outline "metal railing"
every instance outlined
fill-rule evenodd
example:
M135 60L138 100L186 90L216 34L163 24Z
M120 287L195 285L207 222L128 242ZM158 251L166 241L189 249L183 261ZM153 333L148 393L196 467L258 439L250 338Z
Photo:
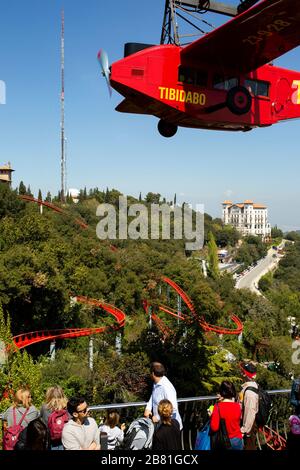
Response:
M191 397L178 399L178 404L183 424L183 429L181 434L182 450L192 450L194 447L197 431L202 428L208 419L207 408L214 403L217 398L216 394L207 396ZM271 416L267 428L286 439L288 430L288 419L294 410L289 401L290 389L268 390L269 394L273 396L273 404ZM120 403L91 406L88 408L98 422L103 420L105 416L105 411L111 409L117 409L120 414L120 422L125 422L128 424L135 419L142 416L147 402L130 402L128 403ZM264 434L257 435L259 449L263 449L267 444Z
M178 398L178 404L183 424L183 429L181 434L182 450L193 450L196 438L197 430L201 429L208 419L207 408L214 403L217 397L216 395L203 396L183 398ZM271 390L267 392L273 396L273 404L271 416L268 426L270 430L286 439L288 430L288 419L294 410L289 401L290 389L280 389L278 390ZM118 403L89 406L90 413L96 420L99 425L104 419L106 414L106 410L113 409L118 409L120 416L120 422L126 422L127 425L136 418L143 416L146 402L130 402L126 403ZM264 438L258 436L258 443L260 450L267 444ZM0 421L4 415L0 413Z

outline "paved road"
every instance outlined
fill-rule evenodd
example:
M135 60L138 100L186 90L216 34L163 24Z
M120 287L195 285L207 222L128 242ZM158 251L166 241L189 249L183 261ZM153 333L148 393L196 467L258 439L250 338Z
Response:
M262 295L257 287L259 281L261 277L271 270L276 267L282 256L277 254L277 251L272 248L268 250L267 256L259 261L258 264L242 277L238 280L235 286L238 289L247 288L254 292L258 295ZM281 244L280 244L278 248L283 248L285 244L286 240L283 240ZM272 256L276 253L276 257Z

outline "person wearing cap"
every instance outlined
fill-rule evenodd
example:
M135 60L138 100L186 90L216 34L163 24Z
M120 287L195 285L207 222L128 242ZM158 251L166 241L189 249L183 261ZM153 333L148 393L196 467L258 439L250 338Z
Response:
M257 450L256 435L258 428L255 420L258 410L258 394L251 390L245 390L249 387L259 388L255 380L257 371L256 367L253 363L249 362L242 362L241 365L241 370L242 374L246 380L242 387L239 397L240 401L242 405L242 423L241 430L244 440L244 450Z

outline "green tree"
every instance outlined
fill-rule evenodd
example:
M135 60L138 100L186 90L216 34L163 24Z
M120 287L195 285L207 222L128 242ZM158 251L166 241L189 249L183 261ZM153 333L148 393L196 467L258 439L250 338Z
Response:
M4 347L8 348L7 351L12 347L13 343L11 331L10 317L8 315L7 319L5 318L3 310L1 303L0 304L0 339L3 343L2 346L6 346Z
M219 247L223 247L230 246L234 247L237 243L240 237L240 236L236 229L233 227L229 225L224 225L226 226L218 226L221 228L216 228L215 233L216 242Z
M13 217L19 214L21 210L24 206L24 203L17 197L17 192L12 190L8 185L4 184L0 184L0 219L6 216L11 216ZM0 232L0 238L1 236L1 230Z
M210 275L213 279L217 279L220 275L219 271L218 262L218 251L214 236L211 231L208 236L209 237L208 248L208 259L209 267L208 265Z
M283 234L282 230L277 227L277 225L275 225L275 226L271 228L271 236L273 239L276 238L283 238Z
M22 180L19 185L18 191L19 195L26 195L27 193L26 187L24 183L23 182Z
M33 398L35 404L39 405L41 403L43 396L43 392L41 388L41 381L40 366L34 363L33 359L25 351L21 353L16 347L13 341L10 326L10 322L9 315L6 320L0 303L0 339L6 348L7 354L7 362L0 369L0 393L2 397L8 394L7 399L2 399L0 405L0 411L5 410L9 405L12 398L9 394L10 391L15 391L22 386L29 386L31 390Z
M161 196L159 193L148 192L145 198L145 201L148 203L159 204L159 203Z
M52 197L50 191L48 191L46 196L45 201L46 201L51 203L52 199Z
M286 234L285 235L285 239L289 240L290 241L300 241L300 233L296 231L291 231Z

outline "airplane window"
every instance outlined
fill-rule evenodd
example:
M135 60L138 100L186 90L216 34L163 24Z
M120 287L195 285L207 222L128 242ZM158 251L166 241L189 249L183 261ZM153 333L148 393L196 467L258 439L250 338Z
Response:
M223 76L216 74L213 78L213 87L219 89L228 90L238 85L238 79L236 78L226 78Z
M203 71L192 69L188 67L184 67L180 66L178 72L178 80L181 82L198 86L206 86L207 84L207 72Z
M194 81L194 72L192 69L185 67L181 67L180 65L179 70L178 78L179 80L180 81L184 83L188 83L192 84Z
M198 70L197 72L196 70L195 84L199 86L207 86L207 82L208 78L207 72Z
M268 97L269 95L269 83L264 81L247 79L244 81L244 85L252 95L257 96L263 96Z
M257 86L257 94L261 96L264 96L268 97L269 95L269 83L261 81L258 81Z

